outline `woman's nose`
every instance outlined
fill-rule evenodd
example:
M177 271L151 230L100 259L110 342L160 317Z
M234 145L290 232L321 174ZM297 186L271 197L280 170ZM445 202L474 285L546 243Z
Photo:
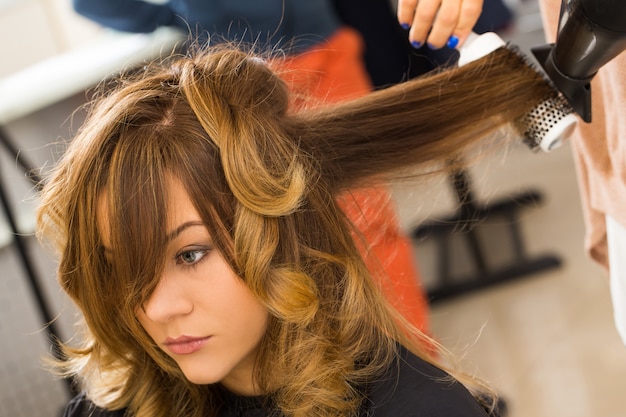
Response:
M185 289L183 280L177 280L174 275L164 273L155 289L147 301L143 306L143 310L148 319L155 322L169 322L177 317L189 314L193 309L193 303L189 293Z

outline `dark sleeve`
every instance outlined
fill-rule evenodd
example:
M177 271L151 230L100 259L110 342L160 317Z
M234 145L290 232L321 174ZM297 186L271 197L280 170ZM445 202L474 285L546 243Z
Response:
M453 54L446 48L436 51L431 50L427 47L416 50L411 46L408 40L408 31L401 27L392 3L388 0L333 0L337 12L343 22L360 32L365 44L364 60L371 79L376 88L382 88L399 83L431 71L437 67L439 63L447 62Z
M365 407L371 417L489 417L485 410L462 384L452 379L448 374L417 357L401 347L398 362L393 365L386 376L372 385L368 391Z
M125 410L108 411L95 406L91 401L86 398L84 394L79 394L70 401L64 410L63 417L125 417Z
M140 33L149 33L161 26L171 26L177 24L175 14L167 4L157 4L139 0L73 0L73 8L79 14L106 27L121 31Z

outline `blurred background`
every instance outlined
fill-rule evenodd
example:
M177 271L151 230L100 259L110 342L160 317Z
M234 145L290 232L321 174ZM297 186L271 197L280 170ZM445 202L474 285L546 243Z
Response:
M479 207L497 207L503 201L510 209L477 220L472 236L479 241L483 260L477 264L476 248L469 244L468 234L456 228L441 228L458 212L458 199L449 177L434 178L426 184L399 183L393 186L403 228L409 233L416 233L415 252L425 290L434 295L430 319L433 335L462 358L468 369L487 380L506 399L509 417L619 417L624 415L623 399L626 352L613 327L607 277L601 269L590 261L583 252L583 225L573 161L567 144L549 154L533 153L522 143L467 169L473 199ZM69 395L66 385L47 372L41 358L50 354L42 312L22 263L4 212L0 216L0 417L58 416ZM0 93L19 87L16 97L40 93L35 81L52 75L50 67L37 68L37 78L21 86L18 75L45 61L86 49L112 34L73 14L69 0L0 0ZM57 96L51 103L35 104L15 117L1 114L15 102L0 95L0 128L37 167L50 167L84 117L78 108L85 102L86 92ZM14 156L2 149L0 153L0 179L39 281L39 286L62 339L71 337L77 314L56 285L54 255L33 238L35 194ZM499 30L502 37L526 50L545 42L536 0L509 0L505 3L512 13L512 20ZM535 270L521 271L507 266L538 264ZM437 292L443 288L463 290L449 294ZM485 280L504 281L494 285L483 285Z

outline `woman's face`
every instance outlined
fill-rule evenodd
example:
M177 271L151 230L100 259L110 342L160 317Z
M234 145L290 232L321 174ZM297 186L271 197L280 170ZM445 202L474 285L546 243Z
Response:
M252 382L252 372L256 354L268 324L268 311L255 297L213 246L211 238L198 213L181 183L176 178L170 178L167 227L168 242L165 267L157 287L147 302L137 312L138 320L160 349L174 359L188 380L197 384L208 384L220 382L231 391L246 395L258 394ZM108 226L105 196L99 200L98 225L107 247Z

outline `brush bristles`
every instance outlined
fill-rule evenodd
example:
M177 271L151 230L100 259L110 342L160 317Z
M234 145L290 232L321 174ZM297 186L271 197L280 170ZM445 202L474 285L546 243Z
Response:
M545 98L534 107L524 116L515 121L514 126L521 136L523 141L533 150L539 149L548 136L554 135L554 130L561 121L573 113L573 109L547 76L522 52L518 46L508 43L506 47L501 49L507 51L506 56L514 58L518 61L519 65L524 67L525 72L531 70L535 76L541 79L547 87ZM510 62L514 64L515 60L507 59Z
M559 124L563 120L569 115L573 113L573 109L561 94L555 93L552 97L548 97L538 105L531 110L527 115L517 122L516 127L523 137L523 141L533 150L538 149L541 145Z

